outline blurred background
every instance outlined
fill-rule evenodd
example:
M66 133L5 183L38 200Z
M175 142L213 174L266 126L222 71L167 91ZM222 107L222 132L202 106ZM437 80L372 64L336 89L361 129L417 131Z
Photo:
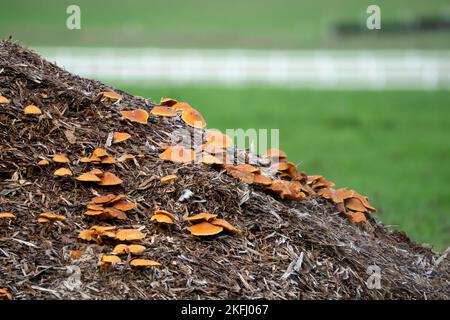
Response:
M212 1L208 0L95 1L85 0L2 1L0 8L0 38L10 36L72 72L102 81L117 88L158 101L162 97L169 97L188 102L203 113L208 122L208 127L224 130L230 128L279 128L281 148L308 174L320 174L337 183L337 187L349 187L369 196L372 202L379 210L377 217L385 223L408 233L414 240L433 244L436 250L441 251L450 245L450 4L447 0L388 0L380 1L348 0L331 1L323 0L247 0ZM381 30L370 30L366 27L367 7L373 3L381 8ZM68 5L78 5L81 11L81 29L68 30L66 23L72 12L66 13Z

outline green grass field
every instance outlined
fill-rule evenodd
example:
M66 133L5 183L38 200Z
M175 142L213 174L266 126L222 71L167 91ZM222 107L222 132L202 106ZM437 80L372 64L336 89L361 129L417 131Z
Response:
M228 128L280 128L281 147L287 152L291 160L300 164L300 168L310 174L321 174L336 182L338 187L349 187L369 196L380 212L377 216L384 222L408 233L416 240L433 244L437 250L443 250L450 245L450 168L450 144L448 140L450 136L450 95L446 92L423 92L303 91L248 88L244 89L232 89L189 87L168 88L164 87L130 87L119 85L117 86L137 95L146 96L157 102L164 95L189 102L203 113L208 123L208 127L224 130Z
M365 27L367 16L366 10L369 4L378 4L381 9L382 26L391 22L407 22L421 16L450 16L450 3L446 0L380 0L376 1L346 0L331 1L325 0L250 0L246 1L238 0L219 1L201 0L182 1L178 0L130 0L126 1L112 0L43 0L38 1L16 0L3 1L0 12L0 37L6 37L10 35L28 45L105 46L199 47L274 48L296 49L303 48L450 48L449 33L407 33L392 35L367 30L363 35L347 37L337 37L333 31L337 23L352 22ZM81 9L81 30L67 30L66 25L66 7L71 4L78 4Z

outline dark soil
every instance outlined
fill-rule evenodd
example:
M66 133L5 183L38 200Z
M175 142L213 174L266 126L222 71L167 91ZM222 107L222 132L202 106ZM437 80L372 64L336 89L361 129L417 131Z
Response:
M372 218L366 223L352 224L340 215L332 204L320 198L310 197L302 201L286 201L255 187L244 184L215 168L201 164L176 164L158 159L159 145L169 143L170 133L179 128L193 131L177 117L161 121L151 117L148 125L133 124L123 119L117 111L140 108L150 110L153 102L121 92L124 98L117 103L96 99L99 91L113 90L98 82L77 77L44 60L36 54L7 40L0 43L0 94L12 101L0 106L0 211L13 212L17 218L0 226L0 288L7 288L16 299L330 299L450 299L450 257L435 253L427 246L414 243L405 234L390 230ZM101 245L78 240L78 232L100 222L83 215L84 204L93 196L110 192L127 194L139 205L126 220L112 223L121 227L141 227L147 238L138 242L147 247L144 257L160 262L163 267L143 270L131 269L127 263L116 265L113 270L100 272L97 266L99 254L111 252L114 243L106 241ZM95 148L104 146L110 132L124 131L133 135L129 141L109 147L108 152L116 158L126 153L144 156L108 167L125 182L119 187L103 188L79 182L72 177L60 178L53 176L56 164L45 167L36 166L39 160L57 154L67 154L73 162L69 166L76 176L93 166L77 162L81 157L88 156ZM240 235L223 234L208 238L196 238L184 229L187 225L181 221L170 227L161 227L148 220L152 212L159 208L171 211L180 217L204 211L217 213L242 230ZM67 216L67 221L56 223L51 233L45 234L43 225L37 222L38 214L49 211ZM369 289L366 283L369 276L367 270L373 264L381 269L381 289ZM24 115L23 108L29 104L38 105L44 113L40 116ZM176 174L179 179L174 183L161 185L159 178L169 174ZM184 201L178 200L187 188L195 195ZM71 258L69 250L83 250L83 255L78 259Z

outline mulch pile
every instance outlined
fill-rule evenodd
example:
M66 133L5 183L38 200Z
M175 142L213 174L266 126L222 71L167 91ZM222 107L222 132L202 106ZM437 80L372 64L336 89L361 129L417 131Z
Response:
M414 243L403 233L391 230L369 216L367 222L353 224L340 215L333 204L319 197L309 197L301 201L281 200L277 195L244 183L211 166L196 163L178 164L160 159L161 146L170 143L170 133L180 128L194 132L178 117L159 119L151 117L148 125L127 122L119 111L141 108L150 111L154 103L108 87L101 83L75 76L44 60L38 55L10 41L2 41L0 45L0 94L11 101L0 106L0 212L13 212L17 218L0 225L0 288L6 288L15 299L336 299L450 299L450 262L448 256L433 252L429 246ZM108 224L83 215L86 204L92 197L108 193L125 194L137 204L137 208L128 213L128 219L108 222L121 228L137 228L146 234L145 239L135 242L147 248L143 256L161 263L159 268L136 269L125 263L116 264L112 269L104 271L98 269L99 256L110 253L115 243L112 239L99 244L78 239L79 232L96 224ZM120 186L102 187L77 181L75 177L93 167L89 164L79 163L78 158L89 156L95 148L104 147L110 132L126 131L133 136L124 143L114 144L106 149L116 159L125 154L142 155L107 167L124 181ZM180 217L201 212L216 213L243 231L239 234L224 233L211 237L195 237L185 230L186 225L183 221L167 227L151 222L149 218L155 209L166 209ZM72 161L67 167L73 171L74 177L57 177L52 174L59 166L52 162L47 166L37 166L38 161L56 154L66 154ZM38 220L40 213L49 211L65 216L66 220L55 224L49 233ZM367 285L369 266L377 265L381 272L381 289L370 289ZM98 92L114 90L124 97L117 102L98 99ZM40 107L42 115L25 115L23 109L30 104ZM172 183L162 184L160 178L170 174L178 175L178 179ZM189 189L193 195L179 199ZM81 251L81 257L71 253Z

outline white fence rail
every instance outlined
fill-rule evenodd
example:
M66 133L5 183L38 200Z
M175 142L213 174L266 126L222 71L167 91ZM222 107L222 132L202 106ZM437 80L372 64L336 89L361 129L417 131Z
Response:
M254 85L301 88L359 89L419 89L423 90L450 89L450 51L435 51L413 50L402 51L374 50L337 51L327 50L297 51L259 50L155 49L81 48L37 48L36 50L47 58L70 71L82 76L107 81L118 81L130 83L167 83L176 85L191 84L217 84L231 86Z

